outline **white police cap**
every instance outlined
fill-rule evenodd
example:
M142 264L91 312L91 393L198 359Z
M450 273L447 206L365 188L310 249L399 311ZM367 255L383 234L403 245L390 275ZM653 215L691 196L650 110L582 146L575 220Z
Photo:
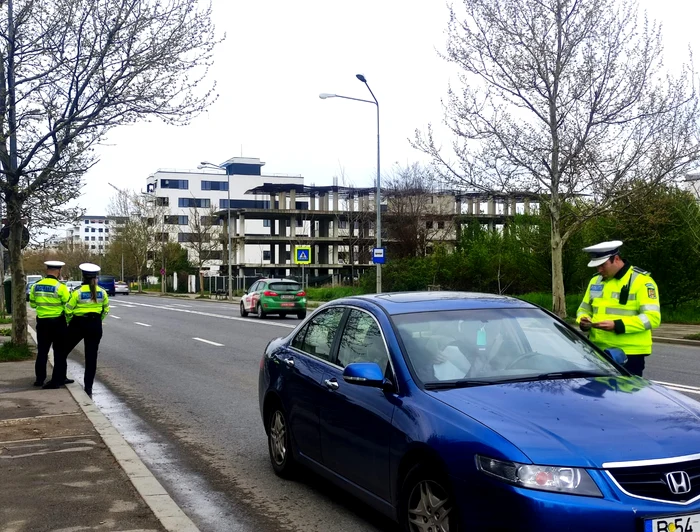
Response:
M83 273L86 277L92 277L96 276L101 269L101 267L95 264L91 263L83 263L79 265L79 268Z
M60 268L66 265L65 264L65 263L61 261L45 261L44 263L47 267L48 268Z
M610 258L618 254L623 242L618 240L613 241L608 241L584 248L583 251L589 253L590 258L589 267L596 267L606 262Z

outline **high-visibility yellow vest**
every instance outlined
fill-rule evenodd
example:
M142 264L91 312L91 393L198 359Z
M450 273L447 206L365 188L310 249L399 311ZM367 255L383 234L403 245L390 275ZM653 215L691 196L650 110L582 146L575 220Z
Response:
M95 313L100 315L103 321L109 312L109 299L105 290L96 285L96 303L92 298L89 285L83 284L82 286L71 293L69 301L66 305L65 310L68 321L74 316L81 316L87 314Z
M44 278L31 286L30 293L30 306L36 310L38 318L55 318L61 316L64 312L64 308L70 297L70 293L67 287L58 281L55 277L50 276Z
M651 330L659 326L661 319L658 287L647 271L631 266L620 279L612 278L605 281L599 274L591 279L577 314L577 324L586 316L594 323L609 320L616 322L615 331L607 331L590 328L590 340L602 349L616 347L622 349L627 355L644 354L651 354L652 344ZM623 302L626 293L627 301Z

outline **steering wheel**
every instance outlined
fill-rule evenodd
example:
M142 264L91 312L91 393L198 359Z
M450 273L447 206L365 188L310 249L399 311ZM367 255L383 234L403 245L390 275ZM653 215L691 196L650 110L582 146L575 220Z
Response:
M538 352L534 351L520 356L507 365L504 369L508 370L513 368L520 362L532 358L537 357L541 357L548 356Z

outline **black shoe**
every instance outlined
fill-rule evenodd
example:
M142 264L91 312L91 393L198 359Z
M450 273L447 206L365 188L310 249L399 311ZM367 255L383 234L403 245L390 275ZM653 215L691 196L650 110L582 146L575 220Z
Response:
M88 396L88 397L92 399L92 390L90 390L86 389L85 392Z
M75 382L73 379L69 379L67 377L64 381L64 384L71 384Z
M52 382L54 381L50 381L48 382L42 386L42 389L57 389L61 387L62 385L63 384L59 384Z
M38 380L33 383L34 388L35 387L42 387L44 385L44 381L38 381Z

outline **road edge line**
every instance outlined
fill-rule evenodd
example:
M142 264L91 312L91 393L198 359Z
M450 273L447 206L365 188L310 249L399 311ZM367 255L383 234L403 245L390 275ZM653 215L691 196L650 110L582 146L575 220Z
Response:
M134 487L164 528L170 532L200 532L198 528L170 496L128 443L114 427L78 384L70 384L65 386L100 436L107 447ZM29 332L36 344L36 331L28 325Z

